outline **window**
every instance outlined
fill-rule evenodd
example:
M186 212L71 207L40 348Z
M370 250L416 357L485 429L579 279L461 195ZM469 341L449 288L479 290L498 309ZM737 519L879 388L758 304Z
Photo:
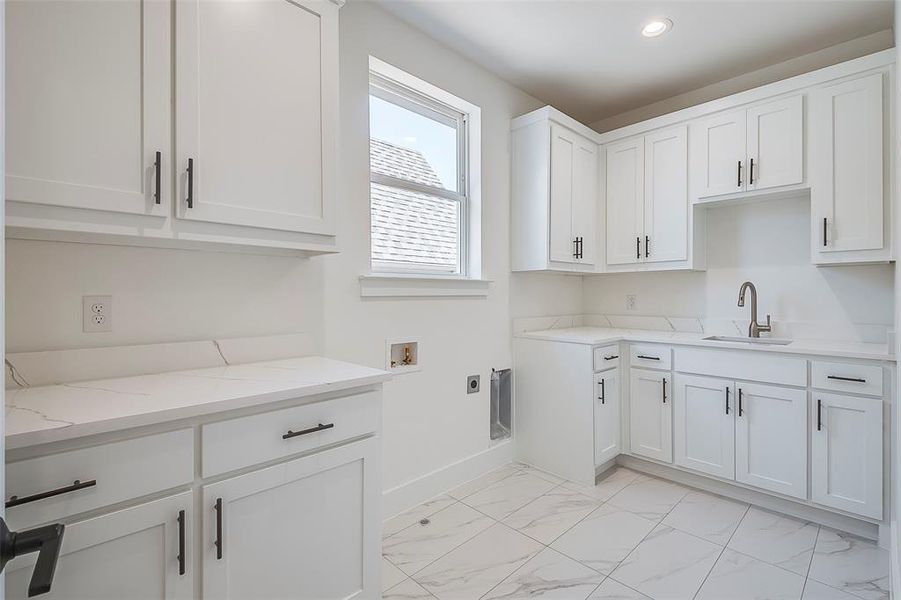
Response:
M472 168L473 148L473 116L478 124L478 108L376 59L370 59L370 197L371 219L371 269L373 274L442 277L479 277L478 243L471 239L478 201L473 202Z

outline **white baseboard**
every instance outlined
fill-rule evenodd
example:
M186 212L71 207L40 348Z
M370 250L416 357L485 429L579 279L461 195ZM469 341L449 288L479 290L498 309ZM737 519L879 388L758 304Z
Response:
M898 523L894 520L891 525L890 536L891 543L890 554L890 586L892 598L901 598L901 541L899 538Z
M506 441L479 453L406 482L383 492L382 513L384 518L389 518L484 474L513 460L513 448L512 441Z

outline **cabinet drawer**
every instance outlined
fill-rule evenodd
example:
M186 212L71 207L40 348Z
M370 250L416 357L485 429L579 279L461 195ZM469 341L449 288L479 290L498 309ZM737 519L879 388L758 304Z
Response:
M883 396L883 370L881 366L820 361L811 361L811 386L815 388L875 396Z
M670 370L671 366L671 348L667 346L656 345L652 344L632 344L630 347L630 365L633 367L639 367L664 370Z
M620 356L619 358L620 349L618 345L612 345L608 346L600 347L594 349L593 354L594 371L600 371L618 367L620 363Z
M202 426L202 474L204 478L315 449L319 447L376 432L381 424L380 392L368 392L361 394L294 407L206 425Z
M192 483L194 475L193 434L191 428L14 462L6 464L6 501L21 502L25 503L7 508L7 517L11 529L15 530L62 519L73 515L171 488ZM29 501L30 497L55 491L61 493Z

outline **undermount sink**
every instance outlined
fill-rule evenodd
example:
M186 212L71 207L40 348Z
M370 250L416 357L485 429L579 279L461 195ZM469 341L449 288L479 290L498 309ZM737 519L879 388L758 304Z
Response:
M709 341L715 341L739 343L743 343L769 345L787 345L792 343L792 340L772 338L756 338L736 336L709 336L702 339Z

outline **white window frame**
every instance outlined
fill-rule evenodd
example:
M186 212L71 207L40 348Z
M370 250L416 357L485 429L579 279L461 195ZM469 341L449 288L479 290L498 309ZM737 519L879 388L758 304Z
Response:
M370 258L371 274L361 277L363 296L410 295L484 295L488 282L481 279L481 117L479 107L376 58L370 56L370 93L405 108L452 126L457 125L458 138L457 190L447 190L370 172L370 183L377 183L451 199L460 203L459 218L458 270L442 272L425 266L377 263ZM423 293L404 293L414 279L424 282ZM468 282L463 288L452 285L456 281ZM472 282L487 284L472 286Z

